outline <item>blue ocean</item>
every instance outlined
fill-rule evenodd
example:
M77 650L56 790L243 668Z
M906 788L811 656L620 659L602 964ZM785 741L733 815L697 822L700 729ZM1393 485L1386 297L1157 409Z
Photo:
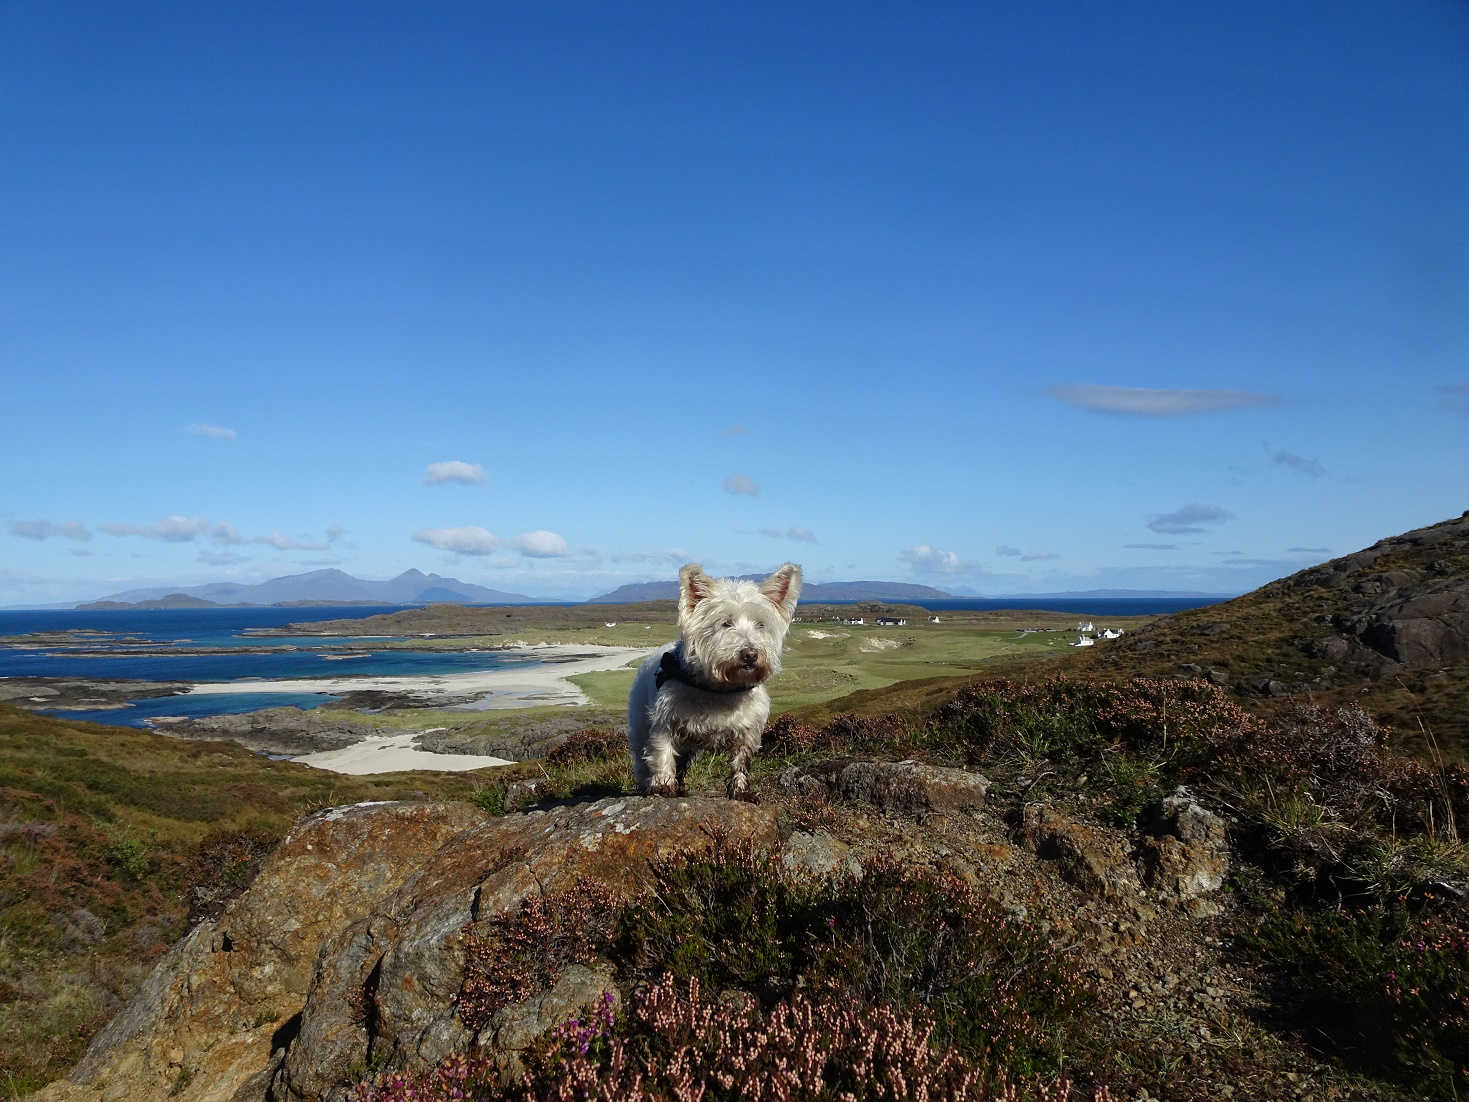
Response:
M278 628L293 623L363 617L400 608L360 606L285 608L228 608L94 611L74 610L0 611L0 636L63 631L98 632L97 640L34 648L0 648L0 677L67 677L161 681L237 681L354 676L426 676L487 670L534 662L523 655L498 651L342 650L343 637L262 637L245 634L250 628ZM139 699L120 709L53 712L58 715L116 725L143 726L148 717L184 717L245 712L276 706L316 707L338 698L324 693L259 693L244 691L237 694L187 695ZM273 648L250 653L200 654L199 647L242 647Z

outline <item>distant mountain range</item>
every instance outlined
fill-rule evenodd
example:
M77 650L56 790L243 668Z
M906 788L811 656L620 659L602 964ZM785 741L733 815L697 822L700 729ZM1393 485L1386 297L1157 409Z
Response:
M922 585L880 581L849 581L826 583L807 583L803 585L800 600L804 602L875 600L882 601L913 601L921 599L947 598L951 595L945 591ZM677 599L679 584L675 581L656 581L623 585L610 592L590 599L587 603L627 604L648 601ZM742 580L761 581L766 574L742 575Z
M369 603L383 605L400 605L442 603L477 604L519 604L538 603L535 598L493 589L412 569L386 581L363 580L336 569L323 569L301 574L279 577L258 584L212 583L185 588L165 587L129 590L76 606L80 608L149 606L154 607L203 607L185 603L192 598L211 604L228 606L312 603L329 604Z

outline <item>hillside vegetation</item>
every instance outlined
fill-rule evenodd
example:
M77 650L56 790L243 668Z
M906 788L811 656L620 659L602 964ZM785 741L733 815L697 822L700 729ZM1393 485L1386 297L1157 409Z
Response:
M1264 703L1305 692L1324 704L1358 703L1422 750L1426 731L1451 755L1462 758L1469 752L1469 515L1378 541L1368 548L1297 573L1228 602L1176 614L1104 646L1090 648L1070 658L1069 667L1079 673L1204 676L1240 697Z

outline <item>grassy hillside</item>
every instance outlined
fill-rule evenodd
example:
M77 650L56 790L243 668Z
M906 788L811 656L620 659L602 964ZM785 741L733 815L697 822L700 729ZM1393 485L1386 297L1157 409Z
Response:
M196 917L211 912L246 884L258 861L302 814L318 808L368 800L472 797L485 783L481 774L397 774L350 778L262 757L232 743L183 741L134 730L52 720L0 705L0 1090L10 1096L54 1079L79 1057L91 1035L130 997L145 974Z
M1269 710L1273 701L1304 692L1325 703L1358 703L1409 740L1420 739L1420 722L1456 757L1469 753L1469 658L1462 649L1469 630L1469 513L1462 517L1379 541L1371 547L1291 575L1231 601L1173 615L1117 641L1068 656L1068 667L1083 675L1203 675Z

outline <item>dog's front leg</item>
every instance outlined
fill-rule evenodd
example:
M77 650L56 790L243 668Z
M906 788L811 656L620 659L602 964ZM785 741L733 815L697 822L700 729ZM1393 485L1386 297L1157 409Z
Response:
M751 755L755 748L748 740L736 745L731 757L731 772L727 785L728 798L749 802L756 802L753 791L749 788L748 766Z
M645 760L649 777L648 785L645 791L650 795L673 796L677 794L676 757L672 739L667 732L656 727L651 733L645 753Z

